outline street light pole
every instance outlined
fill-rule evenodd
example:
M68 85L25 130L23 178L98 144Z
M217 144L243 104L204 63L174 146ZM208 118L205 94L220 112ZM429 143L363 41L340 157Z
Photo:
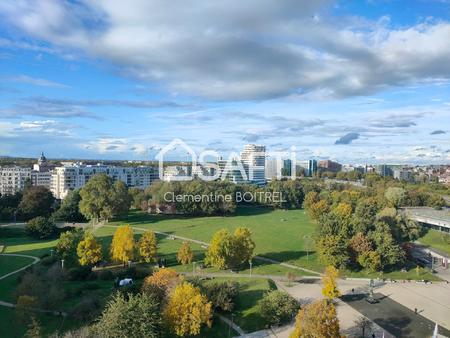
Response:
M64 269L64 259L61 259L61 268Z
M196 262L193 262L193 275L195 275L195 268Z
M249 260L250 270L250 276L252 276L252 259Z

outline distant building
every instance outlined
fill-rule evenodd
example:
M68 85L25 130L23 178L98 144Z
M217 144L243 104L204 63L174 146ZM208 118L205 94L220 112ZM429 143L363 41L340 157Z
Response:
M308 176L311 177L315 176L317 173L318 168L318 164L316 160L313 159L308 161Z
M31 173L31 181L33 186L44 186L50 190L51 186L52 172L55 167L55 165L50 164L45 157L44 153L42 153L37 162L33 165L33 169Z
M318 161L318 167L322 169L322 171L330 171L336 173L342 170L342 166L340 163L329 160L320 160L322 161Z
M380 164L382 165L376 165L375 168L375 172L381 176L384 177L393 176L393 171L390 166L389 166L385 164Z
M24 168L17 166L11 167L0 167L0 195L11 195L24 189L27 181L31 181L31 168Z
M115 180L119 180L123 182L129 187L137 187L143 189L152 184L155 180L159 179L158 168L154 167L146 167L142 166L138 167L121 167L101 165L85 165L81 163L72 163L57 167L52 171L51 186L51 190L56 198L61 199L65 198L69 191L72 190L82 188L94 175L102 173L107 175Z
M278 160L274 158L271 158L266 160L265 174L265 178L268 180L276 179L282 175L282 168L278 166Z
M411 170L405 169L397 169L393 171L393 177L398 180L410 182L413 181L413 173Z
M265 170L266 150L265 146L252 144L246 144L244 148L240 155L240 159L245 167L247 172L247 177L251 183L261 185L265 184L266 180Z
M248 176L246 177L248 170L245 166L239 159L234 159L230 160L220 159L217 163L219 168L221 172L221 179L229 181L233 183L238 184L250 183L248 180Z

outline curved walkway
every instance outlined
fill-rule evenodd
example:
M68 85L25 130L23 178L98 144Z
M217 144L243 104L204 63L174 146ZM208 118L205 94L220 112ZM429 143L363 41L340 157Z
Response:
M262 256L254 256L254 259L261 261L279 265L285 267L302 271L320 276L323 275L319 272L298 266L287 263L281 262ZM144 231L152 230L155 233L164 236L168 237L182 240L198 244L202 246L208 247L209 243L198 240L193 239L177 235L174 235L167 233L150 229L132 226L132 228L137 230ZM103 226L116 228L120 226L110 225L103 225Z
M6 274L2 276L0 276L0 280L4 279L8 277L24 270L40 261L40 258L34 256L19 254L0 254L0 256L5 256L22 257L29 258L33 260L33 262L23 267L12 272Z

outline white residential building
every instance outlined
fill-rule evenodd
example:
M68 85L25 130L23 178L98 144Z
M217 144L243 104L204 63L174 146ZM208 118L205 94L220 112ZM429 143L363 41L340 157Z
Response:
M67 163L63 166L57 167L53 170L51 182L51 190L56 198L63 199L70 190L78 189L84 186L92 176L102 173L107 175L116 180L120 180L130 187L136 187L144 189L154 181L158 179L158 168L154 167L122 167L108 166L99 164L95 165L85 165L81 163Z
M251 144L247 144L244 148L240 155L240 159L248 171L247 176L251 183L258 184L265 184L266 180L265 169L266 161L266 150L265 146Z
M15 193L24 189L26 184L27 180L31 180L31 168L24 168L17 166L11 167L4 167L0 168L0 195L10 195Z

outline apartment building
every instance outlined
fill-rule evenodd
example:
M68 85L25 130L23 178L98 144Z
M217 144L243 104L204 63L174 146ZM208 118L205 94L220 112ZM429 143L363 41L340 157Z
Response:
M115 180L120 180L130 187L137 187L143 189L152 184L152 182L158 179L158 167L146 167L142 166L138 167L124 167L108 166L100 164L94 165L85 165L81 163L66 163L65 165L55 168L52 173L51 184L51 190L56 198L63 199L70 190L78 189L84 186L94 175L103 173Z
M10 195L15 193L24 189L27 181L31 182L31 172L32 172L31 168L24 168L17 166L11 167L0 167L0 195Z

